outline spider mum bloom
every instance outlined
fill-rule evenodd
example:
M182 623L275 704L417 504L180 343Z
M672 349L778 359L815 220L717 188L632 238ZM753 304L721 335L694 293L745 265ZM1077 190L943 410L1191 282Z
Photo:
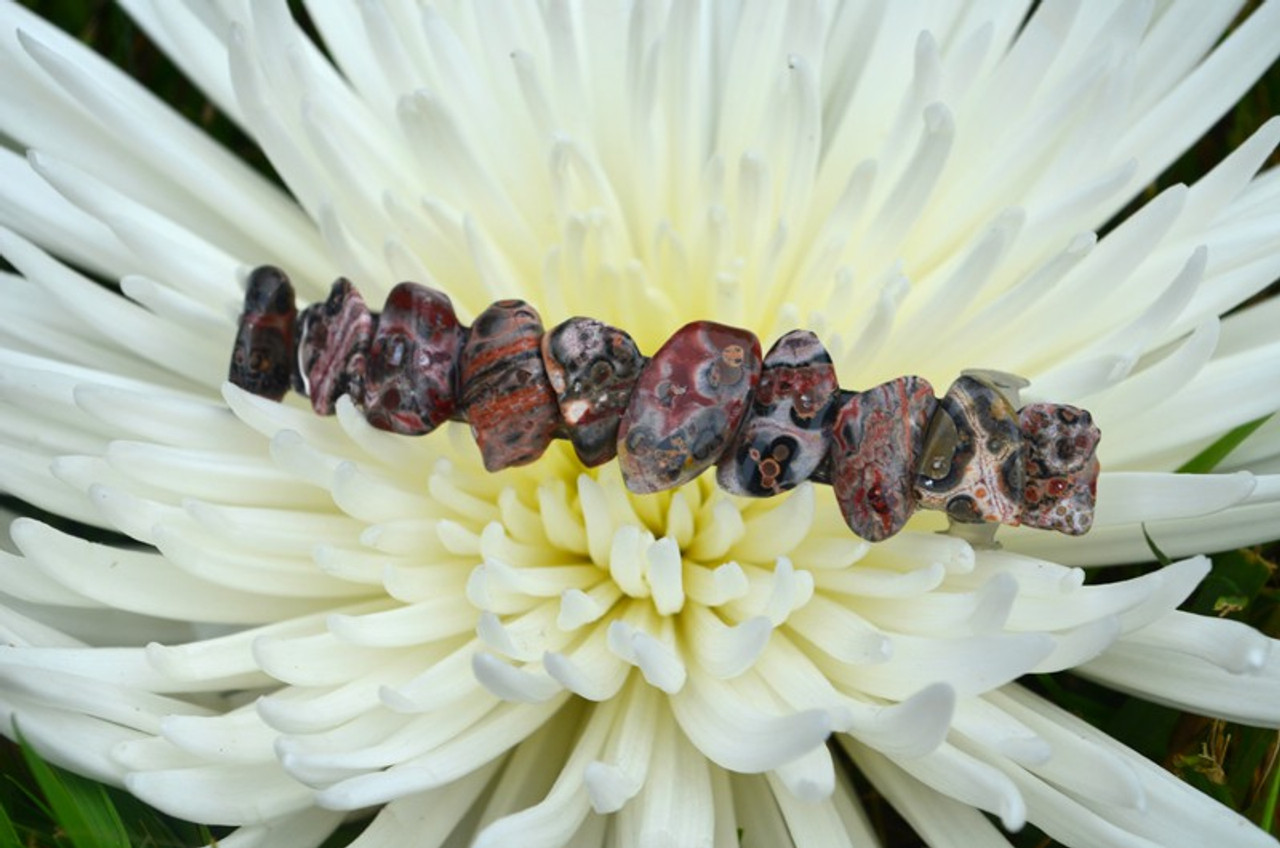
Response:
M1280 274L1280 178L1255 174L1280 138L1273 121L1192 186L1168 188L1100 238L1096 232L1219 117L1280 54L1280 3L1266 4L1223 38L1237 4L1125 3L1104 11L1069 2L974 4L693 3L308 3L323 51L278 2L168 3L124 3L153 40L260 146L286 188L265 180L65 34L6 1L0 12L0 251L15 270L0 276L0 488L50 513L121 534L106 542L23 517L9 527L17 552L0 557L0 713L48 757L190 820L237 827L222 846L316 846L348 816L373 815L356 845L840 846L876 843L843 764L852 763L932 845L997 845L1028 820L1067 845L1274 845L1262 830L1015 682L1023 674L1064 670L1197 713L1280 727L1280 651L1250 627L1176 611L1209 568L1200 553L1276 537L1280 525L1280 424L1266 424L1213 476L1170 473L1222 433L1280 407L1280 299L1222 317ZM308 302L345 274L375 303L401 278L446 290L467 322L496 298L526 298L552 323L580 313L623 327L650 353L681 323L702 317L751 328L767 341L801 325L823 337L845 387L913 372L943 386L966 367L996 367L1031 379L1026 398L1087 406L1104 433L1096 528L1083 539L1006 529L1003 550L976 549L924 513L896 537L872 546L849 534L829 490L803 485L786 497L754 502L721 494L707 475L668 494L629 495L614 464L587 471L561 443L534 465L488 474L464 426L415 440L372 429L348 398L330 419L223 384L245 272L263 261L287 268ZM1136 580L1085 586L1081 567L1146 559L1142 525L1177 562Z

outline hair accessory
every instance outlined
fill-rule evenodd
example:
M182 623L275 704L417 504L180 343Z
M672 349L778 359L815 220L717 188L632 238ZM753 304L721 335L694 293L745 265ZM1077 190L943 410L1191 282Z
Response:
M627 333L591 318L573 317L545 332L538 311L522 300L500 300L484 310L469 329L459 323L446 294L409 281L392 288L380 315L372 313L350 281L338 279L326 300L297 311L293 289L283 270L265 265L250 273L230 366L230 382L252 393L280 401L290 387L307 396L317 414L332 415L337 398L348 393L374 427L405 435L428 434L446 420L467 420L488 471L531 463L557 438L569 439L583 464L595 467L617 456L626 486L638 495L674 488L715 466L718 485L734 495L768 497L791 489L806 479L831 484L848 527L861 538L876 542L898 533L917 508L943 511L967 539L989 546L995 526L1020 524L1079 536L1091 528L1096 495L1098 430L1087 411L1063 404L1035 403L1017 409L1021 377L993 371L965 371L939 400L926 379L908 375L859 392L839 388L830 356L814 333L800 329L786 333L762 356L759 340L748 330L702 320L683 326L648 360Z

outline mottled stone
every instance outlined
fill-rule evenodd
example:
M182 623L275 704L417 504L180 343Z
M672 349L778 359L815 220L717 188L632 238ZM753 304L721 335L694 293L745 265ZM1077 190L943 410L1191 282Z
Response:
M760 346L757 338L750 331L705 321L688 324L671 336L642 370L618 432L618 456L625 483L632 492L643 494L675 487L693 479L717 461L732 440L746 412L761 372Z
M1022 505L1022 522L1028 526L1056 530L1071 535L1083 535L1092 527L1099 465L1095 453L1101 435L1087 411L1066 405L1040 403L1028 405L1018 412L1025 459L1026 481Z
M973 523L992 522L1014 525L1019 524L1025 477L1024 463L1017 413L1002 393L992 385L975 378L965 376L956 380L941 401L930 425L917 478L918 505L922 508L943 510L956 521Z
M734 494L749 496L772 496L791 489L811 476L828 451L830 420L840 393L830 356L814 333L797 329L782 336L764 356L759 384L756 389L749 414L731 448L724 453L717 468L717 480L722 489Z
M229 369L229 381L253 394L279 401L290 388L294 360L296 311L294 290L286 274L277 267L262 266L255 269L249 277Z
M521 300L503 300L490 305L475 320L463 349L460 370L461 389L464 409L487 470L492 471L532 462L542 455L561 425L558 406L542 361L540 346L543 329L540 317L533 307Z
M607 462L616 455L617 434L619 425L645 360L630 336L623 331L591 318L574 317L558 325L542 337L541 352L548 379L555 393L565 430L580 460L590 468Z
M310 305L299 315L298 326L297 375L300 380L302 393L309 397L314 411L321 415L333 415L335 402L344 394L350 394L359 406L364 403L367 360L374 332L375 321L362 296L347 279L341 278L333 284L329 297L323 302Z
M894 535L901 530L916 508L915 474L923 449L926 432L938 406L930 383L921 377L905 376L861 392L848 392L837 413L833 427L830 460L834 492L845 521L854 533L869 541L879 541Z
M421 435L432 431L453 414L458 402L457 379L459 356L465 332L458 322L449 298L443 293L416 283L401 282L389 293L372 339L365 371L364 405L366 418L374 427L406 435Z

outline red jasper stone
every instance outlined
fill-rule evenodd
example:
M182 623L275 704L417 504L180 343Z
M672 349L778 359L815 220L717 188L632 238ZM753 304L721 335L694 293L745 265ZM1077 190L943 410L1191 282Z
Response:
M783 335L764 356L760 379L753 398L750 414L731 448L724 453L717 468L717 480L721 488L733 494L759 497L772 496L791 489L811 476L822 461L828 450L830 420L840 393L830 356L815 334L801 329Z
M559 410L543 364L540 347L543 328L539 314L533 307L521 300L502 300L491 305L476 318L463 349L460 367L460 380L463 406L487 470L494 471L531 462L540 457L561 427Z
M1022 522L1028 526L1059 531L1069 535L1083 535L1092 527L1099 464L1095 454L1101 435L1088 412L1072 406L1047 403L1029 404L1018 412L1025 456L1026 482L1022 505Z
M314 411L321 415L333 415L335 402L344 394L350 394L359 405L364 403L367 360L374 332L374 319L360 294L348 280L341 278L334 283L327 301L309 306L301 313L298 323L298 370L302 393L309 397Z
M286 274L277 267L262 266L255 269L249 277L228 373L231 383L254 394L276 400L281 400L291 385L294 356L296 311L294 290Z
M556 396L565 430L580 460L589 467L600 465L615 457L618 427L645 360L630 336L623 331L590 318L573 317L543 335L541 343L542 356L547 375Z
M915 473L922 451L926 431L938 406L930 383L921 377L905 376L859 393L849 392L837 413L833 431L830 459L834 492L846 523L855 534L869 541L879 541L894 535L901 530L916 508Z
M457 377L459 357L465 331L458 323L449 298L443 293L415 283L404 282L395 286L388 295L372 339L365 371L364 409L366 418L374 427L406 435L421 435L432 431L453 414L457 404Z
M717 461L733 439L746 412L761 372L760 346L757 338L750 331L705 321L688 324L670 337L642 370L618 432L618 456L625 483L632 492L643 494L675 487L693 479Z
M1005 396L993 385L971 376L962 376L953 383L930 424L916 481L919 507L943 510L954 520L969 523L994 522L1013 525L1020 524L1022 498L1026 479L1018 416Z

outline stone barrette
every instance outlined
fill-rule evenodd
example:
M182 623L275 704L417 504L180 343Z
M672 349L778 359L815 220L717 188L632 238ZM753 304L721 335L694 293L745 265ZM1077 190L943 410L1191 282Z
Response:
M339 278L327 299L297 312L293 288L282 270L263 265L250 274L229 371L230 382L252 393L279 401L291 386L308 397L317 414L330 415L338 398L347 393L374 427L406 435L428 434L446 420L467 420L488 471L534 462L555 438L568 438L583 464L595 467L617 456L627 488L643 495L688 483L714 465L719 486L734 495L766 497L790 490L806 479L831 484L844 519L855 535L876 542L898 533L917 508L943 510L955 526L1025 525L1079 536L1091 528L1099 467L1095 454L1100 435L1087 410L1042 402L1016 408L1017 391L1026 381L998 372L966 371L939 400L922 377L905 376L859 392L839 388L830 356L814 333L798 329L784 335L762 356L758 338L746 330L704 320L677 330L650 359L643 356L628 333L590 318L573 317L545 332L536 309L521 300L502 300L486 308L469 328L460 324L445 294L411 282L393 287L380 315L372 313L350 282ZM981 530L968 537L987 542Z

